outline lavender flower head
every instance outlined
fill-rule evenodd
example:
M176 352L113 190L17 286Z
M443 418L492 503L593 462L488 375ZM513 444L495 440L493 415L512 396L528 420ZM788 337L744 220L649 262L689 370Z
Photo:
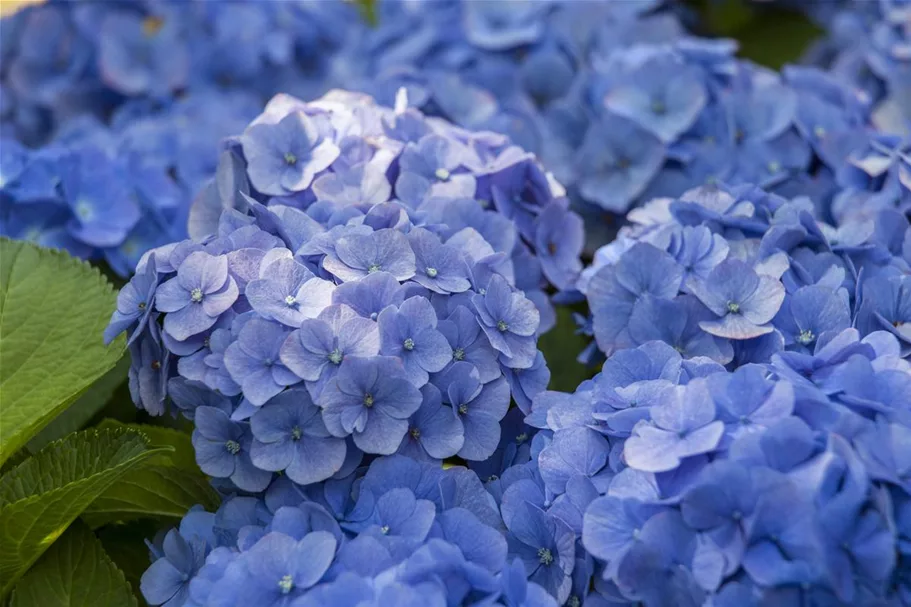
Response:
M406 108L384 109L365 96L335 92L309 105L288 96L277 96L239 139L228 143L216 178L196 203L192 228L198 237L149 251L112 321L113 331L129 331L134 350L156 356L157 368L135 373L137 404L160 414L172 384L179 409L200 422L195 443L205 451L205 471L249 491L260 491L278 471L303 486L346 475L363 460L400 451L419 453L429 461L457 455L480 462L497 451L513 385L526 405L544 385L531 377L548 376L535 342L542 329L538 305L550 308L542 275L522 293L515 282L537 249L540 222L578 221L532 157L497 135L464 131ZM526 178L548 186L526 202L522 223L508 219L478 199L493 182L521 183ZM572 284L581 244L572 235L549 234L548 254L564 269L563 284ZM372 194L354 199L338 196L334 181ZM295 163L285 163L284 154L295 154ZM524 370L530 379L515 379Z

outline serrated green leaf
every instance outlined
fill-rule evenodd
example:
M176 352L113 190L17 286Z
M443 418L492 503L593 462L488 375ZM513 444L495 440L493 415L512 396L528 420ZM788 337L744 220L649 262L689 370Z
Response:
M103 345L102 333L117 302L114 288L96 269L64 252L42 248L30 243L0 238L0 365L0 426L3 430L3 439L0 449L0 465L53 419L121 358L125 347L123 337L109 347Z
M122 476L167 448L149 448L144 437L133 431L92 429L72 434L51 444L0 478L0 585L0 597L5 596L18 579L92 502Z
M208 510L215 510L219 504L219 496L202 473L167 466L144 465L129 475L122 477L93 502L82 515L82 519L93 528L117 521L125 521L138 518L162 517L181 519L193 505L201 504Z
M134 607L138 603L123 573L105 552L101 543L90 530L77 521L64 534L42 557L18 583L12 596L10 607Z
M113 419L104 419L98 425L98 429L117 429L138 432L146 438L148 444L153 447L165 446L173 449L158 456L148 464L172 466L188 470L198 470L190 434L171 428L146 424L131 423L127 424Z
M31 453L35 453L51 442L83 428L108 402L117 388L127 381L130 364L130 358L125 356L118 361L114 367L91 385L77 400L40 431L37 435L28 442L27 448Z

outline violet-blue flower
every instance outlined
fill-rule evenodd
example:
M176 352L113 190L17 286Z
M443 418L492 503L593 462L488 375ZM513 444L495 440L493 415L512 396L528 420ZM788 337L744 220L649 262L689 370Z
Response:
M344 359L349 356L368 357L378 354L380 346L379 330L375 322L360 316L345 304L334 304L325 308L317 318L304 320L299 329L291 333L285 341L280 350L280 359L285 366L299 377L307 381L312 394L318 394L324 385L333 377Z
M226 311L238 298L238 289L234 280L228 273L227 257L223 256L213 256L200 250L189 255L178 268L177 276L161 284L156 293L155 309L166 313L164 321L164 330L176 339L182 341L211 327L217 320L219 315Z
M226 412L210 407L200 407L196 410L195 421L196 428L193 433L193 441L197 462L203 471L216 478L229 478L238 487L247 491L262 491L267 486L272 477L272 473L258 468L250 460L251 438L249 430L243 423L231 421Z
M692 284L690 288L694 295L716 315L717 320L700 322L700 326L707 332L717 336L735 339L747 339L769 333L775 329L768 325L781 306L785 296L785 291L781 282L772 277L758 274L749 264L735 259L728 259L714 268L705 280Z
M290 331L278 323L260 318L251 318L238 333L236 340L224 352L224 364L234 381L241 386L245 397L255 406L260 406L287 387L301 380L280 361L280 350Z
M539 324L539 314L533 303L520 293L513 292L506 280L501 276L493 274L483 294L477 294L472 297L472 302L481 322L481 327L493 347L505 356L508 365L518 368L526 368L533 364L536 353L534 336Z
M317 174L329 167L339 154L337 145L321 134L314 118L308 116L300 110L289 113L278 122L271 124L263 122L250 125L240 140L248 165L247 171L252 185L260 192L267 195L280 196L301 191L309 187Z
M415 256L405 236L400 232L390 229L382 229L365 234L352 234L342 237L336 242L334 254L328 255L322 263L325 269L343 281L350 281L379 272L387 272L400 281L410 279L415 273Z
M489 457L496 449L500 439L500 420L504 417L509 406L509 385L503 377L484 385L480 384L478 372L467 362L456 362L436 381L437 385L445 387L444 399L452 408L452 413L461 423L464 429L464 444L458 452L459 457L470 460L483 460Z
M713 451L718 445L724 431L724 423L716 420L716 409L705 381L696 380L672 393L671 401L650 409L651 422L641 422L634 427L632 436L626 441L624 448L624 458L631 467L650 472L660 472L672 470L680 465L685 458Z
M401 362L391 357L376 356L369 358L349 358L343 361L336 376L327 384L316 402L323 410L323 419L330 434L342 438L351 435L356 445L367 453L390 454L396 450L408 429L408 418L420 407L422 400L420 392L407 379Z
M345 460L346 448L345 441L330 435L322 421L320 409L314 405L308 391L298 388L285 391L272 399L252 416L250 424L254 439L250 451L251 460L260 469L272 471L283 471L294 482L305 485L321 481L331 476L341 468Z
M331 302L334 285L328 281L316 278L304 265L288 257L275 260L261 269L259 278L248 282L244 293L252 308L265 318L277 321L292 327L299 327L303 320L316 317Z
M442 370L452 359L453 353L444 335L436 330L438 319L435 311L429 300L422 297L411 297L403 302L398 308L388 307L379 314L377 321L380 333L380 350L382 354L402 359L406 376L412 383L419 387L428 382L429 374Z
M443 244L437 236L427 230L417 227L409 232L408 239L415 256L415 264L416 268L413 280L435 293L460 293L470 289L470 284L468 277L468 267L461 253L455 248L449 245Z

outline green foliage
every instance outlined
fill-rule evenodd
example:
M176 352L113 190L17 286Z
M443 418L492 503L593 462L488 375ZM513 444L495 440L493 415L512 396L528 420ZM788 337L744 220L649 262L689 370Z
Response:
M130 362L129 357L123 356L113 368L96 381L75 401L28 442L27 446L28 452L35 453L52 441L62 438L68 434L83 428L109 402L117 388L126 381Z
M216 509L219 503L219 497L197 465L189 435L180 431L155 426L135 424L126 425L112 420L104 420L98 427L104 428L140 431L152 447L171 447L171 451L159 454L129 475L122 477L93 502L82 515L83 520L95 528L107 523L147 517L162 517L180 519L194 505L200 504L210 510Z
M0 238L0 402L0 425L3 429L3 439L0 451L0 465L58 415L97 379L114 366L123 354L124 342L122 338L109 347L104 346L101 335L116 304L114 288L95 268L60 251L45 249L29 243Z
M152 538L162 529L160 524L150 519L141 519L123 524L107 526L97 531L96 534L108 555L123 572L128 582L132 585L137 596L141 597L140 588L141 577L151 563L149 550L145 541ZM140 604L146 604L140 597Z
M573 309L563 306L557 306L557 324L553 329L539 338L538 347L543 353L551 374L549 389L569 392L573 392L581 382L592 377L597 371L578 362L576 358L583 350L589 341L587 337L576 334L576 324L572 317Z
M137 602L123 573L105 552L101 543L88 528L77 522L70 526L66 532L43 556L16 587L9 607L47 607L51 606L84 607L125 607L136 606Z
M62 440L50 444L33 457L6 473L0 480L0 587L0 597L7 594L21 575L39 558L83 511L119 479L152 456L167 451L166 447L150 448L141 434L128 430L93 430L71 434Z
M702 0L696 3L710 35L734 38L740 43L740 56L777 70L786 64L797 62L813 41L819 38L823 31L802 13L777 6L769 6L755 1L739 0Z

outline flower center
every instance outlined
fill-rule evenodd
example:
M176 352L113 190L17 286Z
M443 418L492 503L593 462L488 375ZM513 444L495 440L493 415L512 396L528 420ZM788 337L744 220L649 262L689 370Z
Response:
M740 521L743 517L742 512L738 511L740 510L736 510L731 514L731 518L736 521Z
M501 320L499 321L498 321L496 326L499 331L503 332L507 331L508 327L508 323L502 320Z
M577 596L573 595L568 598L566 603L567 607L580 607L581 605L580 599Z
M415 344L413 340L414 339L408 338L404 341L403 346L403 348L408 351L412 351L414 349L415 345Z
M817 125L814 129L814 134L817 138L821 139L825 137L827 133L826 129L822 126Z
M435 172L435 176L442 181L446 181L450 178L451 174L447 169L443 168L438 168Z
M806 346L807 345L814 341L816 336L814 334L810 329L806 329L799 334L796 339L799 343Z
M282 594L289 594L294 587L293 578L289 575L284 575L278 583L279 588Z
M728 312L732 314L740 314L740 304L732 301L728 301L726 305Z
M781 164L777 161L770 161L767 166L769 172L772 173L777 173L781 168Z
M91 205L85 201L81 201L76 204L75 208L75 212L78 217L83 220L87 220L91 219L94 214Z
M373 406L374 404L374 398L372 394L368 393L364 395L363 402L364 406L365 406L369 408Z
M287 165L292 166L296 164L298 159L294 154L290 152L286 152L284 155L284 160Z
M386 535L389 533L390 529L391 528L387 525L383 525L380 529L381 532L385 535Z
M203 293L201 289L197 287L191 291L191 301L195 303L200 303L203 298Z
M374 263L368 266L368 273L374 273L380 270L381 266L376 263Z
M518 445L519 444L523 443L528 438L527 433L521 433L515 437L515 441Z
M142 20L141 26L143 34L147 37L153 37L161 30L164 24L164 20L162 18L154 16L149 16Z
M263 361L264 366L269 367L271 367L274 363L274 361L272 359L268 358Z
M158 360L153 360L150 366L154 370L160 370L161 366L161 362Z
M294 426L291 431L291 434L292 440L297 441L301 439L302 435L302 431L300 427L298 426Z
M147 306L147 303L143 301L138 303L138 309L141 310L145 310Z
M540 548L537 553L540 563L546 566L552 565L554 558L549 548Z
M340 351L336 347L328 356L328 360L335 365L339 365L341 362L343 357Z
M431 278L435 278L438 274L438 270L435 268L431 267L427 267L425 271L426 275Z
M547 247L548 253L551 255L555 255L557 251L557 244L552 241L547 243Z
M225 441L225 447L226 451L232 455L237 455L241 450L241 445L237 441L231 440Z
M419 439L421 434L420 429L415 427L416 428L412 428L408 431L413 439L417 440Z
M467 404L460 404L458 408L458 413L462 415L467 414L468 409Z
M617 159L616 164L617 168L624 170L628 169L632 165L629 159L625 157L621 157Z
M666 113L667 108L664 102L660 100L654 100L651 105L652 112L657 115L662 115Z
M481 289L478 289L478 294L482 295L482 296L486 295L487 290L483 288L479 288Z
M465 352L463 348L456 348L453 352L453 359L457 361L462 361L465 357Z
M295 305L296 303L296 299L293 295L290 295L286 296L285 301L286 305L290 307Z

